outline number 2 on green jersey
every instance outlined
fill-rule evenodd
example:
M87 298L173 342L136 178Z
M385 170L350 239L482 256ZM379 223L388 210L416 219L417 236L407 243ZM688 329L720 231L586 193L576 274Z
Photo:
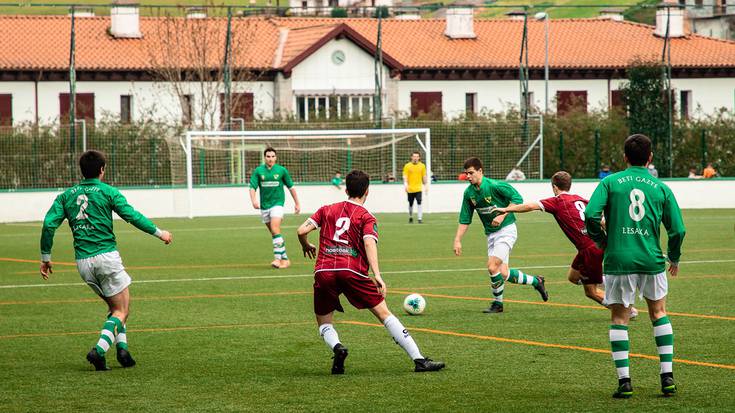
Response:
M76 204L80 206L80 208L78 213L76 217L77 220L83 220L88 218L88 213L87 215L86 210L88 207L89 203L88 198L86 195L82 194L77 197Z
M642 220L645 215L645 211L643 203L645 200L645 194L639 189L634 189L630 192L629 196L631 203L629 207L629 215L633 221L638 222Z

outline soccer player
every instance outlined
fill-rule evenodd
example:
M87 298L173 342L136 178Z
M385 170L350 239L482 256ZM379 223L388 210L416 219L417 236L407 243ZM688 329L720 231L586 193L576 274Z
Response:
M52 272L51 250L56 229L67 219L73 235L77 268L82 278L108 305L109 313L98 340L86 357L97 371L109 370L105 356L112 344L116 342L117 360L124 367L133 367L136 363L129 352L125 325L129 315L129 287L131 279L124 267L116 246L116 240L113 231L112 211L139 229L155 236L168 244L172 242L172 235L167 231L159 229L149 220L133 208L116 188L101 182L105 172L106 158L101 152L89 150L80 157L79 164L84 180L57 196L45 217L40 241L41 255L40 273L45 280Z
M281 226L284 214L285 195L283 186L287 186L295 204L295 215L300 213L300 203L293 182L287 169L277 163L277 154L275 148L269 147L264 150L265 162L253 170L250 181L250 198L254 209L260 209L262 221L268 229L272 237L274 259L271 264L272 268L281 269L288 268L291 264L286 252L285 241L281 235ZM259 201L255 199L258 188L260 192Z
M406 328L389 310L384 299L387 289L380 273L377 248L378 235L376 218L363 206L368 195L369 177L363 171L353 170L346 177L346 192L349 200L322 207L299 227L297 232L305 257L317 258L315 267L314 306L319 334L334 354L331 374L343 374L348 350L340 341L333 324L333 314L335 310L344 312L338 297L343 293L350 303L358 309L368 309L380 320L396 342L404 349L414 362L414 371L420 372L441 370L446 364L424 357ZM318 257L316 247L308 241L308 233L320 229ZM368 274L370 268L375 278L371 279Z
M331 183L336 189L341 190L342 188L341 186L343 182L343 179L340 171L336 171L334 176L331 180Z
M611 310L612 324L608 333L619 382L613 398L630 398L633 392L629 371L629 355L630 345L628 335L629 306L634 303L636 290L646 299L660 361L661 392L665 395L672 395L677 391L672 371L674 335L665 307L668 285L666 275L666 257L662 252L660 245L660 226L662 222L668 234L668 250L669 272L673 278L678 274L681 247L685 233L681 212L672 191L662 182L649 174L646 167L652 161L651 140L644 135L634 134L626 139L624 146L624 159L628 165L627 169L604 178L596 188L586 208L586 226L589 235L604 251L603 272L605 276L605 302ZM601 224L603 211L606 219L606 233Z
M490 179L483 176L483 167L480 159L474 157L466 160L464 164L465 173L470 184L464 192L458 227L454 241L454 252L457 256L461 256L462 248L461 240L472 221L473 212L476 211L484 227L487 238L488 254L487 268L490 275L492 293L494 298L489 308L485 309L484 313L500 313L504 312L503 301L504 284L506 280L512 283L532 285L539 293L544 302L548 300L544 277L527 274L518 269L509 269L508 265L510 253L517 238L517 231L515 223L515 217L513 213L496 214L494 209L524 202L521 195L510 185L506 182Z
M551 177L552 189L555 196L538 201L496 209L497 213L522 213L539 210L552 214L564 233L577 249L578 252L572 263L568 273L568 280L574 284L582 284L586 296L603 306L604 294L597 286L603 283L602 264L603 253L587 235L584 218L584 212L588 201L578 195L568 193L572 183L572 176L567 171L558 171ZM637 316L637 311L631 306L631 317Z
M404 165L403 172L403 178L404 188L408 196L409 212L409 223L413 223L413 205L415 200L417 204L418 222L421 225L423 216L422 211L422 193L427 181L427 175L426 166L420 160L420 152L412 152L410 161Z

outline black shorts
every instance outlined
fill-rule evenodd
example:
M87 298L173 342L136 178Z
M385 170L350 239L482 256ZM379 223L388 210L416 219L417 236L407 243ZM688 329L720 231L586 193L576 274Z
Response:
M412 207L414 200L415 200L418 205L422 205L422 192L415 192L413 193L408 193L408 202Z

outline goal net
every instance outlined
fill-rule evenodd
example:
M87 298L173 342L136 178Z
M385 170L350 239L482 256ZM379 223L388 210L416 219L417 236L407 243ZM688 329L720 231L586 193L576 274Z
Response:
M304 184L328 184L338 171L344 176L351 170L359 169L369 174L372 181L392 182L402 180L402 165L409 160L411 152L419 152L430 176L432 158L430 130L426 128L409 128L403 129L296 130L246 131L187 131L184 147L186 158L187 185L189 197L189 216L193 217L192 204L194 187L225 185L247 185L253 169L264 162L264 149L271 147L277 151L278 163L288 169L294 182Z

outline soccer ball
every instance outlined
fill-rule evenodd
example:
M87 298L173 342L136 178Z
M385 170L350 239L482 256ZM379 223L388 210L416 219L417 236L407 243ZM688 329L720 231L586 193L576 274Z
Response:
M406 296L403 303L403 307L406 312L410 315L417 315L422 314L426 306L426 301L422 295L414 293Z

